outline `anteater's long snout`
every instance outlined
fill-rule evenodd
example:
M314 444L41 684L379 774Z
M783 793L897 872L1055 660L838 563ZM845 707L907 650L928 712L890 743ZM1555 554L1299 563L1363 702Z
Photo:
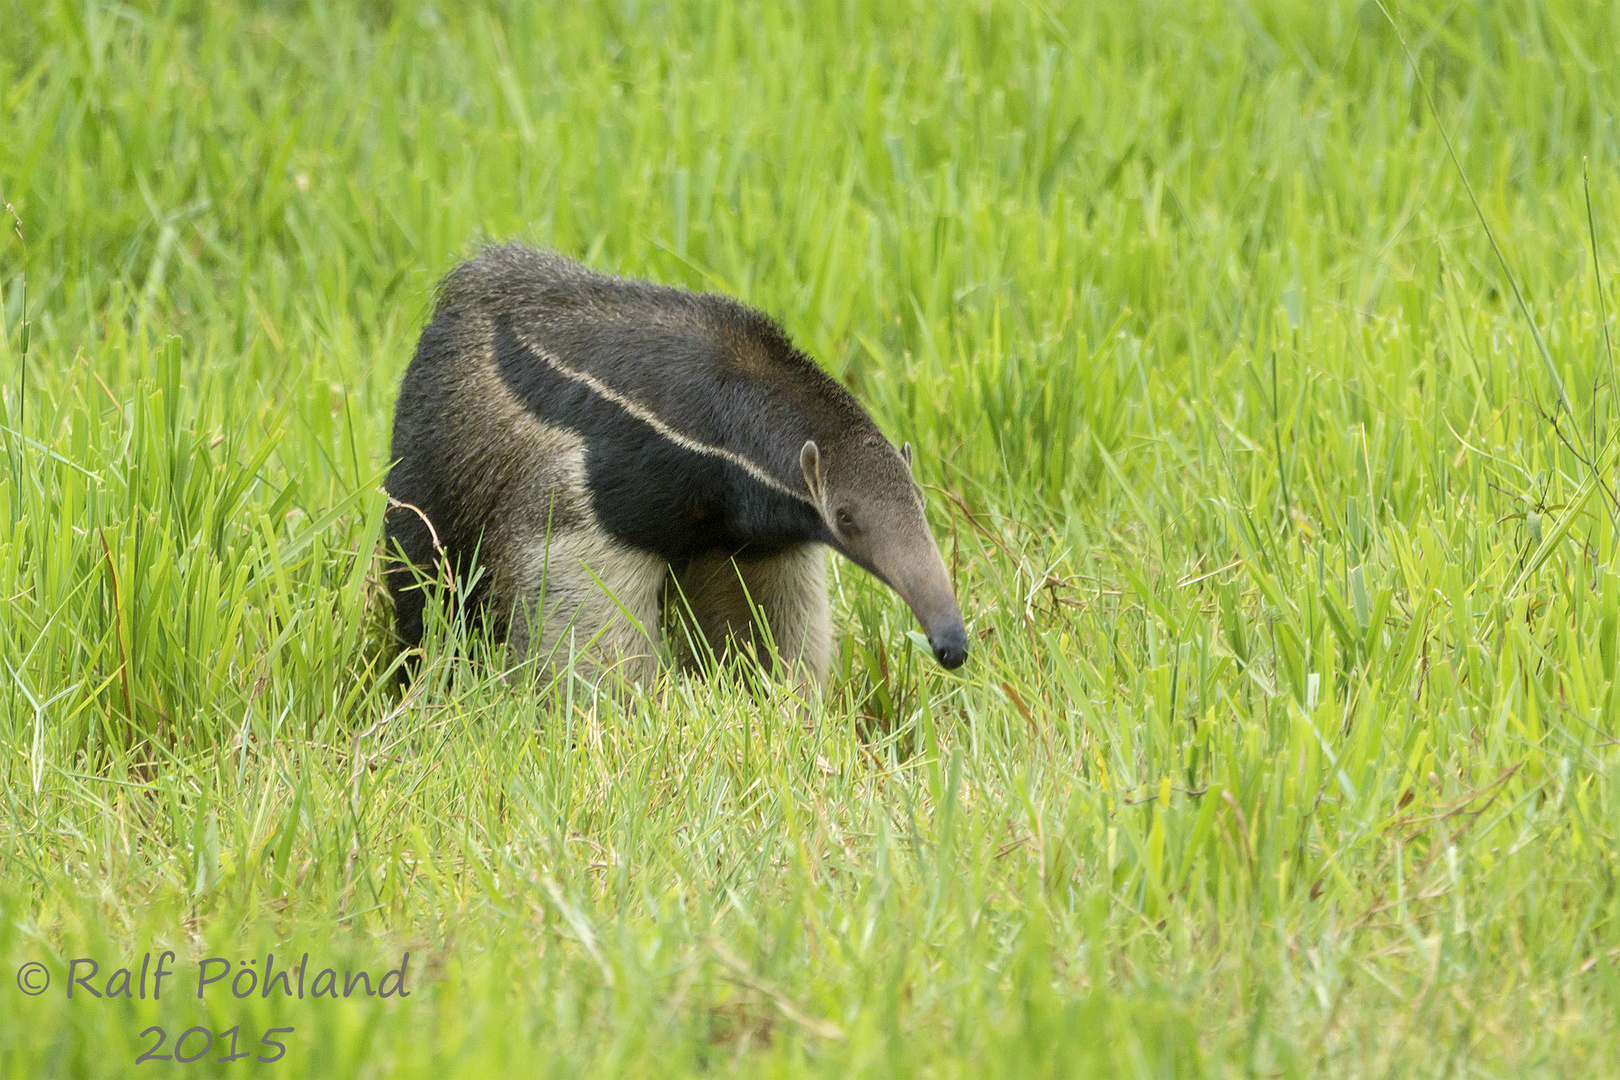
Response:
M905 565L886 575L920 623L938 662L947 669L956 669L964 663L969 653L967 633L945 564L931 536L927 536Z

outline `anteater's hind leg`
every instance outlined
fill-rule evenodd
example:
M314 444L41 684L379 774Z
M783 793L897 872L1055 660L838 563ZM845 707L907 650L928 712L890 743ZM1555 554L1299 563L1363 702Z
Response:
M424 516L414 507L401 504L389 508L385 516L386 529L384 542L385 580L394 606L396 635L408 649L421 645L425 604L422 579L432 580L435 573L433 536Z
M516 658L534 663L538 677L547 682L574 657L576 671L594 682L606 675L648 685L656 672L660 606L667 565L661 558L613 542L597 529L569 529L534 541L512 571L512 579L499 590L512 611L507 636Z
M676 652L684 668L700 668L708 652L720 663L735 655L751 656L783 680L818 689L826 683L831 653L830 609L826 577L826 549L820 544L803 544L777 556L754 561L735 560L719 552L697 558L676 572L669 602L677 611ZM756 613L768 627L771 649ZM688 637L695 629L703 645Z

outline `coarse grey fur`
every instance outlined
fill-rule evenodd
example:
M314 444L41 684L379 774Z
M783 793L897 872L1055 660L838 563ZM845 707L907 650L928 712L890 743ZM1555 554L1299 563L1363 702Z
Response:
M672 649L685 667L744 653L803 683L824 684L832 650L824 552L830 546L896 588L922 622L941 662L953 668L966 657L966 633L905 452L897 451L849 394L799 351L771 319L728 298L603 275L555 254L507 244L487 249L449 274L400 390L393 434L387 545L405 558L388 572L399 634L409 646L420 643L424 600L419 583L443 557L465 581L475 560L484 570L467 598L475 614L544 670L567 662L645 682L655 670L660 626L681 624Z

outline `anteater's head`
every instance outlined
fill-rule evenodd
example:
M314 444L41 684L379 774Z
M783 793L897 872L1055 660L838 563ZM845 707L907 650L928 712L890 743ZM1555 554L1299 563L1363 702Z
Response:
M898 451L881 436L870 432L852 435L822 449L814 440L803 444L799 462L813 500L837 550L890 586L903 598L921 624L937 660L948 669L958 668L967 658L968 644L962 616L943 560L926 521L923 496L910 471L910 444Z

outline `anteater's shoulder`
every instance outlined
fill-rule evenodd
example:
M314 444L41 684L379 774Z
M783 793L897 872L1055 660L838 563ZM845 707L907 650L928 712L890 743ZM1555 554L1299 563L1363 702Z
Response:
M820 416L825 423L870 425L870 421L851 394L796 345L776 321L763 312L720 294L698 294L697 298L704 307L717 342L717 357L735 378L762 387L782 391L800 406Z

